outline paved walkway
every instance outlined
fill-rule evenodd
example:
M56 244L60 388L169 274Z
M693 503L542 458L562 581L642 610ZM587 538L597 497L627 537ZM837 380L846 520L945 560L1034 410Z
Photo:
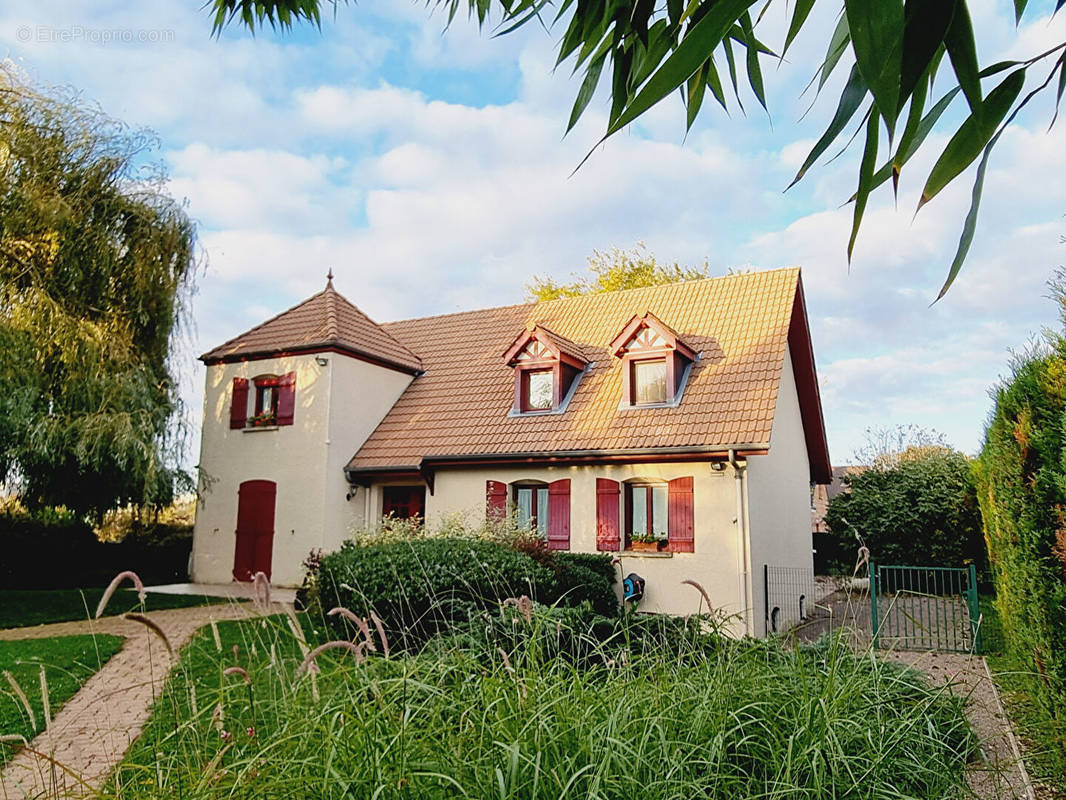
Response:
M0 784L0 800L22 800L26 798L67 798L84 796L99 788L141 731L172 664L164 643L144 625L118 617L0 630L0 641L94 633L125 637L124 645L56 714L50 727L22 750L4 767ZM164 631L176 654L200 627L212 622L253 617L259 613L252 603L225 603L220 605L149 612L147 616ZM269 611L283 611L278 604Z
M254 584L247 582L232 582L223 584L189 583L181 583L147 586L146 590L150 593L155 593L177 595L190 595L231 599L256 599L256 590ZM270 591L270 599L275 602L292 604L295 600L296 590L291 588L283 588L271 586Z

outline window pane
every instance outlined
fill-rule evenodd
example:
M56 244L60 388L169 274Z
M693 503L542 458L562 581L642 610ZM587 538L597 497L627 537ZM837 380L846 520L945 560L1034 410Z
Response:
M631 533L638 534L644 534L648 532L647 507L647 487L643 486L632 486L631 491Z
M547 537L549 516L549 495L546 487L536 489L537 506L536 511L537 532L543 537Z
M533 516L532 512L533 490L529 488L519 488L517 492L518 525L523 528L531 526Z
M661 538L666 538L668 533L668 490L666 486L655 486L651 488L652 496L652 514L653 532Z
M667 398L666 385L666 364L664 360L657 361L637 361L632 364L633 370L632 375L634 398L635 404L646 404L665 403Z
M526 376L527 384L527 407L531 409L551 409L553 397L553 373L549 371L528 372Z

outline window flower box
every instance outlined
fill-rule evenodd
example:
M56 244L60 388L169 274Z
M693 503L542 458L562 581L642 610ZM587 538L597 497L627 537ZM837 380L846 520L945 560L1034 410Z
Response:
M251 416L248 420L248 427L264 427L275 426L277 423L275 414L271 411L269 412L262 412Z

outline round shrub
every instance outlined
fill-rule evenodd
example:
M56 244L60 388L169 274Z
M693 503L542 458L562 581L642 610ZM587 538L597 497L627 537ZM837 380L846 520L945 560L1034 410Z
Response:
M309 610L322 614L327 625L338 635L351 635L350 624L341 617L324 617L324 612L339 605L364 618L373 612L380 618L394 646L417 647L438 633L448 631L465 622L480 609L496 608L502 599L524 595L536 597L555 593L555 575L526 555L500 543L455 537L440 537L388 542L368 546L346 543L341 550L322 557L315 592L318 607Z

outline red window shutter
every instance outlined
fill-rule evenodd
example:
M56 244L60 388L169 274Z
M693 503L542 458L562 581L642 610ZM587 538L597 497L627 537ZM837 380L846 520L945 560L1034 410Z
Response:
M291 371L278 379L278 400L277 425L292 425L294 416L296 380L296 373Z
M597 478L597 549L601 551L617 551L620 547L619 504L620 484L612 479Z
M548 547L554 550L568 550L570 546L570 479L560 479L549 484Z
M498 521L506 518L507 508L507 484L498 481L488 480L486 483L486 497L487 503L486 510L488 519Z
M233 383L230 413L230 429L237 429L244 428L246 424L248 403L248 379L235 376Z
M694 552L693 477L687 476L669 481L668 521L670 549L675 552Z

